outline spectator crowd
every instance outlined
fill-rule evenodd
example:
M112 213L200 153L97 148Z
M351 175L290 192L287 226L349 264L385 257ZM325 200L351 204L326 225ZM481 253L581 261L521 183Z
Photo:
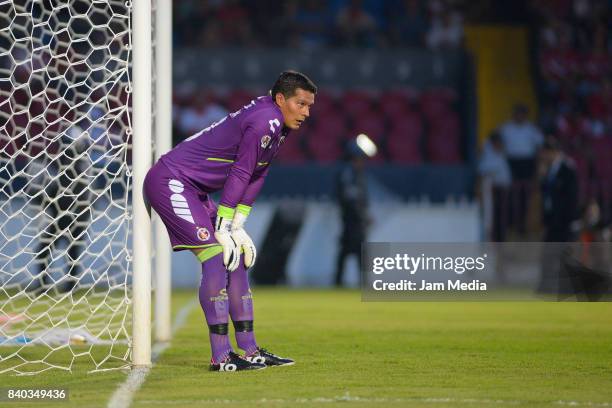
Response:
M183 46L214 47L242 46L289 47L300 49L313 49L329 47L428 47L432 49L460 48L463 38L463 1L435 0L387 0L383 1L369 0L290 0L281 2L269 0L250 1L246 0L183 0L174 4L175 19L181 24L175 24L175 42Z

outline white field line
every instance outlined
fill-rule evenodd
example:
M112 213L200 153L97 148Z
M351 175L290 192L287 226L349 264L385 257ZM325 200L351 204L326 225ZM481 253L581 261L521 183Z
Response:
M131 404L134 395L143 384L152 367L140 367L132 369L127 378L115 391L108 402L107 408L128 408ZM197 303L197 299L189 302L179 310L173 323L172 330L173 335L184 325L187 318L192 309ZM163 343L156 343L152 348L152 363L156 362L164 351L169 347L170 343L167 342Z
M236 405L240 404L253 405L284 404L312 404L348 402L360 403L401 404L411 403L428 404L457 404L480 405L505 405L518 406L527 404L555 406L582 407L612 407L612 402L568 401L526 401L494 399L448 398L441 397L439 398L372 398L366 397L352 396L347 393L346 395L329 398L325 397L284 399L266 398L246 400L230 399L206 399L158 400L144 400L138 401L139 404L150 405L188 405L199 406L207 404Z

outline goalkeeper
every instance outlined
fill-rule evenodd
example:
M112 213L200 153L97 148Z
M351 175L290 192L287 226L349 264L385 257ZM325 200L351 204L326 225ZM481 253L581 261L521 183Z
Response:
M257 250L244 228L244 223L263 184L271 163L291 129L298 129L308 116L317 88L309 78L295 71L284 71L273 85L270 96L261 96L242 108L187 139L166 154L149 170L144 183L145 200L153 207L165 224L174 250L191 250L202 264L202 277L198 296L208 325L212 354L211 371L235 371L264 368L271 365L289 365L295 363L291 359L279 357L257 346L253 330L253 303L246 270L254 264ZM228 313L232 319L238 347L244 351L244 358L233 352L228 336ZM221 197L218 209L208 194L221 190Z

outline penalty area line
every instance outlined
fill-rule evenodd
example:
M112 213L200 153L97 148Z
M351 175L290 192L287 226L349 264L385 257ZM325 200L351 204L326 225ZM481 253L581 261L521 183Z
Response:
M170 342L158 343L153 345L151 354L152 366L150 367L138 367L131 370L127 378L115 391L108 402L107 408L128 408L131 404L133 397L144 382L153 365L160 357L163 352L170 346ZM172 326L172 337L184 325L189 314L193 308L198 302L194 299L182 307L177 314Z

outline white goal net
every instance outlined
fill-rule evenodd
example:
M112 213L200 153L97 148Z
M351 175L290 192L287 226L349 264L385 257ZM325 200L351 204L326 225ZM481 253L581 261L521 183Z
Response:
M131 193L132 187L130 110L132 87L130 75L132 2L123 0L0 0L0 373L32 374L55 368L67 370L82 369L92 371L121 368L129 366L131 350Z

